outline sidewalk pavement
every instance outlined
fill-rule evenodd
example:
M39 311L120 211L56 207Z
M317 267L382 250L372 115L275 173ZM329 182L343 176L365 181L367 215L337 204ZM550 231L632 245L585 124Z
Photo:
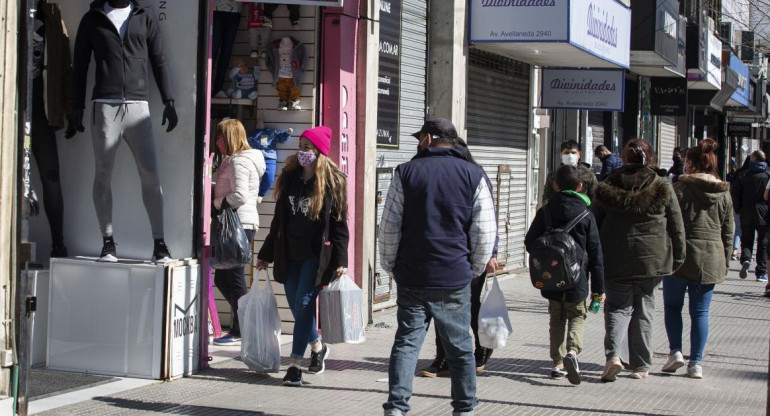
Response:
M566 380L551 380L548 376L550 369L547 303L531 285L526 274L503 279L500 284L506 295L514 330L505 348L494 353L486 370L478 378L479 415L620 415L643 416L686 415L764 415L768 388L768 343L770 339L770 299L762 297L764 285L752 279L738 279L738 263L733 261L727 281L716 288L712 303L710 334L703 361L703 380L687 379L682 368L672 377L659 371L669 353L663 320L662 291L657 291L653 341L654 365L648 379L634 380L624 371L615 383L601 383L598 378L603 368L603 315L589 314L585 336L585 349L580 356L583 384L574 387ZM326 371L319 375L304 375L306 385L300 388L282 387L281 382L288 360L284 360L281 374L261 375L248 371L245 365L236 359L220 361L201 373L179 380L142 387L51 410L40 414L55 415L191 414L200 415L382 415L381 405L387 398L388 359L396 325L394 309L374 315L375 325L368 327L367 342L358 345L332 344ZM451 415L449 378L416 378L411 403L415 415ZM429 365L435 353L432 328L421 351L418 369ZM689 334L689 319L685 317L685 333ZM282 354L287 357L289 346L283 346ZM685 335L685 354L689 344ZM235 356L239 348L231 347Z

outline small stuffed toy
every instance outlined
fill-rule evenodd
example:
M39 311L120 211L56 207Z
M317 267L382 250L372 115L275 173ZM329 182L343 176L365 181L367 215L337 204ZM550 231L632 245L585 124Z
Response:
M230 77L232 83L227 92L230 97L235 99L246 98L253 100L257 98L258 94L257 89L257 83L261 70L258 66L254 66L250 72L247 65L242 60L234 60L233 65L230 71Z

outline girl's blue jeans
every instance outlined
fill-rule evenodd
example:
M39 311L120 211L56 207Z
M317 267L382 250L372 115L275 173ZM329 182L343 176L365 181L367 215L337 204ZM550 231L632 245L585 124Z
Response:
M316 277L318 272L319 258L310 258L302 261L287 261L286 270L286 279L284 286L288 303L295 321L294 326L292 349L290 356L293 359L302 359L309 344L317 342L320 338L317 330L315 314L316 310L316 299L322 286L315 286Z
M708 336L708 321L709 309L715 284L701 284L670 276L665 276L663 280L664 314L665 325L671 352L682 351L683 324L682 311L686 292L689 298L689 313L691 321L690 346L690 363L700 363Z

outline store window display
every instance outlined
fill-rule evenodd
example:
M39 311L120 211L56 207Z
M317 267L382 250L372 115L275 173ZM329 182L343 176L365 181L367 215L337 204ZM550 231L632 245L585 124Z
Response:
M249 34L250 58L261 58L264 65L271 39L272 25L272 18L267 18L264 14L264 4L248 3L248 21L247 25Z
M52 239L51 257L66 257L68 253L64 241L63 219L64 205L60 181L59 158L55 132L64 127L65 118L72 124L74 102L72 84L72 65L67 30L61 16L60 5L41 0L37 4L32 41L32 103L31 126L31 150L36 161L43 189L43 201Z
M116 244L113 235L113 216L111 180L117 151L121 138L127 142L137 166L141 183L143 201L150 223L154 241L152 255L153 261L162 262L172 259L164 240L163 213L163 198L149 108L149 63L164 104L162 126L168 124L166 131L170 133L176 126L178 121L170 86L170 77L157 20L149 7L135 0L95 0L81 20L76 37L74 56L74 75L75 97L74 125L69 132L84 131L83 118L85 107L87 74L92 54L95 61L95 81L92 92L92 136L95 164L93 199L103 240L103 245L99 261L117 262Z
M248 136L248 143L252 148L261 150L266 164L266 170L261 179L258 196L258 203L261 203L262 199L268 192L272 186L275 178L275 173L277 161L277 154L276 149L278 144L285 143L291 136L293 129L289 128L285 130L277 130L270 128L262 128L250 132Z
M212 90L217 98L225 98L228 96L223 89L226 74L229 72L229 66L232 54L233 44L235 40L241 15L241 4L234 0L215 0L214 4L212 38L212 60L215 64L214 71L214 77L212 85Z
M299 25L300 13L300 5L286 5L289 12L289 19L292 25L295 26ZM275 10L279 7L280 4L266 3L262 6L264 6L264 12L265 20L271 24L272 24L273 14Z
M227 91L228 96L235 99L246 98L254 100L258 97L257 86L258 80L261 70L258 66L253 66L251 70L242 60L234 60L230 73L231 85Z
M307 55L305 49L305 44L292 37L284 37L273 41L270 54L268 54L267 66L273 77L273 85L277 90L279 98L278 110L301 110L301 102L300 104L302 82Z

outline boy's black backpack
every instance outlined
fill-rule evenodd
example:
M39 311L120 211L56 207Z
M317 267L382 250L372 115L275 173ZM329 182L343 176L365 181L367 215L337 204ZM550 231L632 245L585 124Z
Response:
M532 283L537 289L553 291L565 291L575 287L580 278L584 255L583 250L569 233L579 222L590 214L587 209L580 214L563 227L559 228L553 228L549 209L547 205L543 207L543 212L546 223L546 231L532 243L528 249L530 256L530 275Z

